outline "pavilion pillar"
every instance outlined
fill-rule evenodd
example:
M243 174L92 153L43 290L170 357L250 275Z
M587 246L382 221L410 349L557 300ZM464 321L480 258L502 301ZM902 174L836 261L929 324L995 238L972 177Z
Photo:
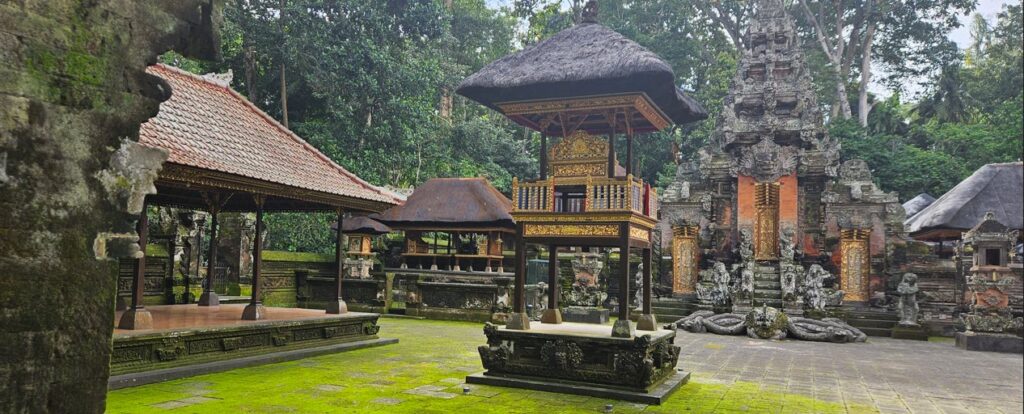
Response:
M336 263L337 267L336 272L335 300L328 302L326 309L326 313L331 314L343 314L348 312L347 305L343 299L343 293L342 289L343 281L345 253L343 243L343 224L344 214L343 210L338 209L337 214L337 218L338 228L336 236Z
M515 262L515 283L513 295L513 312L506 326L507 329L530 330L529 319L525 311L525 287L526 265L526 241L524 237L524 228L523 224L517 224Z
M612 337L623 337L628 338L633 336L633 329L629 319L629 310L630 306L629 299L629 258L630 250L629 227L629 223L622 223L620 226L620 267L618 317L613 326L612 331Z
M638 320L636 330L653 331L658 330L655 316L651 313L652 287L652 248L649 247L642 250L642 265L643 269L642 292L643 303L642 304L642 313Z
M635 174L633 162L633 138L630 133L627 137L627 146L626 172L627 176L633 174Z
M259 320L265 318L265 309L261 301L261 293L262 245L262 236L264 228L264 207L266 196L258 194L254 196L254 201L256 205L256 217L253 252L252 273L251 283L252 283L250 303L244 309L242 315L242 320Z
M609 178L615 178L615 169L616 165L615 154L615 132L614 117L611 123L611 130L608 135L608 147L607 174Z
M558 272L557 245L549 245L548 275L548 302L547 307L542 315L541 323L558 324L562 323L562 316L559 307L558 301L560 284L558 280Z
M541 135L540 158L540 180L546 180L548 176L548 162L547 139L547 135L543 133Z
M147 216L148 205L144 203L137 225L138 243L140 250L140 256L135 262L132 289L131 303L130 308L125 311L119 321L118 326L119 329L135 330L144 329L153 329L152 316L148 310L144 308L145 268L146 265L145 254L148 241L148 214Z
M211 195L212 200L209 200L210 226L208 258L208 265L206 278L203 292L198 301L198 306L219 306L219 297L214 291L214 278L217 259L218 231L218 215L222 206L219 194L215 193Z

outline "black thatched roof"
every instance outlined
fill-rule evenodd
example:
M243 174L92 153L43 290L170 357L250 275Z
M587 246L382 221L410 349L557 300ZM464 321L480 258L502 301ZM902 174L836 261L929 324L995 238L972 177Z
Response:
M498 191L485 178L438 178L429 180L414 190L404 203L383 212L375 219L397 230L500 230L515 231L515 222L511 215L513 207L512 202Z
M992 211L994 218L1011 229L1024 229L1024 162L989 164L982 167L927 207L905 221L906 230L914 237L928 239L930 235L946 231L962 232L971 229L984 220L986 212Z
M902 204L907 217L911 217L920 211L933 203L936 199L928 193L922 193Z
M388 233L392 231L388 226L368 216L358 216L343 220L343 224L342 229L344 234L368 234L375 235ZM332 230L337 230L337 222L333 222L331 226ZM376 214L372 216L377 216Z
M675 84L675 76L671 66L651 51L604 26L596 23L585 22L562 31L547 39L489 64L463 81L456 92L497 110L496 103L643 92L674 122L680 124L706 119L707 113L700 103L683 93Z

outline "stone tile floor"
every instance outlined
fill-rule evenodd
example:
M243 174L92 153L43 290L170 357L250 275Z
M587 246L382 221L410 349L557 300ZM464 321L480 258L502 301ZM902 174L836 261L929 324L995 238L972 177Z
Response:
M728 413L739 412L796 413L1021 413L1024 387L1022 356L956 350L951 342L925 342L873 339L864 344L829 344L791 341L773 342L705 334L680 333L677 342L683 349L679 366L693 372L693 378L660 407L587 397L474 385L465 394L463 380L466 374L481 371L476 347L484 343L482 324L382 318L381 336L400 338L399 344L249 368L114 391L108 395L108 412L246 413L538 413L605 412L609 404L613 413Z
M952 341L941 338L933 342L909 341L884 338L871 338L864 344L838 344L792 341L779 342L756 340L741 336L734 337L680 332L675 342L682 347L681 363L687 370L693 370L696 381L726 384L741 382L756 382L762 389L808 396L817 400L870 406L883 413L997 413L1024 413L1024 368L1021 355L963 351L954 347Z

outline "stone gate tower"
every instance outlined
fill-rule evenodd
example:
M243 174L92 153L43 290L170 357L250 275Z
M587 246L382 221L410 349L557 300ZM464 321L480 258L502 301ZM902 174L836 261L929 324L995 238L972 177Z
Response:
M863 160L851 160L840 166L840 144L829 136L822 123L822 118L792 19L780 0L759 0L746 34L742 54L711 143L691 161L680 162L675 181L667 188L662 199L664 222L673 229L673 293L686 295L695 291L699 270L714 260L735 266L734 279L743 268L754 272L753 291L747 303L781 307L787 294L795 302L792 286L796 280L780 280L787 271L799 276L813 263L840 274L840 283L848 301L861 302L869 300L871 277L885 271L886 236L902 235L902 214L895 194L883 194L874 184Z

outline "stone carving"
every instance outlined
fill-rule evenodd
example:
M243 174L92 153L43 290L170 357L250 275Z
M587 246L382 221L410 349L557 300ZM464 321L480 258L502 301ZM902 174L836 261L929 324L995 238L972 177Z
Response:
M793 317L789 319L788 330L790 337L803 340L840 343L855 342L865 342L868 336L858 329L851 326L839 319L833 318L825 318L820 320L798 317Z
M564 371L574 369L582 364L583 357L583 353L579 346L575 343L562 340L556 340L554 341L546 341L541 348L541 359L544 363Z
M637 272L635 275L635 295L634 300L636 305L636 309L642 309L644 304L643 299L643 289L642 287L644 283L643 275L643 263L639 263Z
M803 267L795 263L795 241L794 230L791 228L785 228L780 233L780 258L779 262L780 278L780 282L783 300L789 303L794 303L797 299L797 285L799 274L803 273Z
M607 297L607 293L601 288L599 276L604 266L599 253L576 253L572 261L572 266L574 274L574 278L570 289L562 291L562 302L569 306L583 306L594 307L602 305Z
M698 283L696 290L697 296L701 303L711 306L723 306L728 305L730 300L729 293L730 275L724 263L717 261L713 264L712 269L705 269L700 272L700 283Z
M732 171L734 175L742 175L754 177L759 182L775 182L781 177L793 173L797 166L799 151L796 147L777 145L774 140L768 137L762 137L758 143L743 150Z
M898 305L900 317L899 325L904 326L918 326L918 317L919 307L917 301L917 296L919 289L917 282L918 276L913 273L904 273L902 279L897 288L897 293L900 295Z
M812 264L808 270L805 277L803 287L803 292L804 305L809 309L819 311L824 311L827 306L840 306L844 293L842 290L837 290L825 287L826 282L835 278L830 272L826 271L818 264Z
M775 308L764 305L763 307L753 309L747 313L744 319L748 337L752 338L769 339L785 339L788 325L788 316Z

